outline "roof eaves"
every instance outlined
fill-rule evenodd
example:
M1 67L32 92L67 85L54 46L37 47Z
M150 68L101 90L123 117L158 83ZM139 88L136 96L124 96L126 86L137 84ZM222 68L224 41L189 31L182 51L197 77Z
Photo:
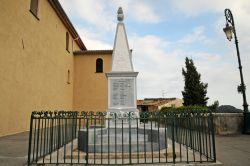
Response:
M58 0L48 0L52 7L55 11L63 23L69 31L70 33L76 41L76 42L82 51L83 50L87 50L86 46L85 46L77 32L72 24L70 20L66 14Z
M74 51L74 55L87 55L102 54L112 54L113 52L113 50L87 50L83 51Z

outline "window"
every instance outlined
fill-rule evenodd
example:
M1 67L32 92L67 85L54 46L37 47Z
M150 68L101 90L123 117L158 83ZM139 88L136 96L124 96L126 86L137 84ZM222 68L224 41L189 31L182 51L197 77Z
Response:
M70 84L70 70L68 70L67 79L67 84Z
M69 53L69 34L70 33L66 32L66 49Z
M103 60L100 58L99 57L96 61L96 73L102 73L103 71Z
M38 20L38 6L39 0L31 0L30 3L30 11Z

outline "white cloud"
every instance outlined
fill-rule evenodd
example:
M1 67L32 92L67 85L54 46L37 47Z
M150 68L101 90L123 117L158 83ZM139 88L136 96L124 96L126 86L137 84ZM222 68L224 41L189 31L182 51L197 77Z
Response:
M74 0L70 1L66 0L60 0L61 3L64 8L69 15L73 18L81 19L84 23L88 23L95 26L95 28L101 29L105 31L114 31L115 27L115 22L116 15L111 12L115 11L110 9L106 1L98 0L92 1L94 0Z
M222 59L220 54L213 54L205 51L203 52L196 52L194 51L190 52L177 48L172 51L167 51L169 47L169 42L157 36L148 35L146 36L136 36L130 37L130 43L133 47L133 60L136 71L139 71L138 80L138 98L151 97L161 97L163 89L166 93L165 97L177 97L182 98L181 91L183 90L184 84L182 73L182 67L184 67L185 56L189 56L192 55L192 57L199 73L201 73L201 80L206 83L208 83L208 97L210 97L209 104L213 103L215 100L219 100L221 104L230 104L241 108L241 95L237 93L236 88L239 81L239 76L234 64L231 63L232 60Z
M213 63L220 62L222 60L221 55L216 54L212 54L208 52L188 52L188 54L192 56L192 59L197 59L201 61L206 61L204 62L209 61L215 62Z
M114 0L110 1L96 0L95 1L91 0L75 0L71 1L65 0L59 0L64 9L71 19L82 20L82 22L77 21L77 26L75 26L81 38L83 39L87 49L112 49L113 42L107 42L106 38L111 38L110 36L114 37L115 33L116 23L116 12L119 6L123 7L125 15L125 19L128 17L137 21L145 23L156 23L161 19L154 11L152 7L142 1L134 3L135 2L131 0L125 1L118 1Z
M158 15L154 12L152 7L144 3L138 3L138 2L132 5L131 3L132 7L133 6L130 11L131 15L133 15L136 21L148 23L157 23L161 21L159 20L161 20L159 15Z
M106 50L108 49L112 49L113 47L110 43L103 41L104 40L99 37L102 36L102 35L96 32L94 32L90 30L84 29L86 28L81 28L77 27L77 31L78 31L80 36L83 41L84 39L84 43L87 49L89 50L93 49L91 50L102 49Z
M186 35L181 39L179 41L180 43L189 44L196 42L198 42L202 41L207 42L208 40L205 35L204 32L205 29L204 26L198 26L200 27L195 27L192 31L192 32Z
M147 23L157 23L161 21L161 17L157 12L156 8L145 1L137 1L131 0L121 1L113 0L108 2L114 7L114 11L116 11L118 7L122 7L124 9L125 19L128 17L129 19L134 20L138 22Z
M90 0L75 0L71 1L65 0L60 0L61 3L64 8L69 15L76 17L78 17L84 21L86 21L91 24L98 26L104 30L113 31L115 27L114 21L115 23L116 19L116 12L117 10L120 6L124 8L125 20L127 16L132 20L133 20L146 23L157 23L160 21L160 17L155 11L152 6L151 6L143 1L136 1L130 0L124 1L110 0L112 1L94 0L96 1Z
M172 96L176 97L177 93L179 98L182 85L182 77L180 72L182 68L179 68L181 61L178 60L178 57L170 55L164 50L169 46L169 42L157 36L148 35L146 36L134 36L130 38L130 43L133 47L133 58L135 70L139 71L138 82L138 98L151 97L161 97L162 93L162 90L166 91L168 98Z
M211 63L203 61L194 61L196 66L199 73L201 73L201 80L206 83L208 83L208 92L207 96L210 97L209 103L211 103L216 100L220 100L220 104L228 105L234 105L240 108L241 108L241 95L238 94L236 89L239 82L239 77L238 72L234 67L234 66L230 64L226 64L214 65L214 63Z
M171 2L172 8L174 8L176 13L180 12L184 13L188 16L195 16L202 13L207 12L223 12L225 8L229 8L233 10L238 12L239 9L249 8L249 1L247 0L242 0L238 1L232 0L212 0L206 1L188 0L180 0L176 1L172 0Z

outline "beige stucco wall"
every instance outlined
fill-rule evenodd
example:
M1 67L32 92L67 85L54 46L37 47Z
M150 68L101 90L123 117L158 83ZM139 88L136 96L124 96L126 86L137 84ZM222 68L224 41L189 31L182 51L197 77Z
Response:
M110 71L111 65L111 61L112 57L111 54L107 54L97 53L96 54L82 55L76 55L74 61L74 70L75 74L74 81L74 108L75 110L86 111L106 111L107 109L107 98L108 93L107 88L107 79L105 73ZM102 58L103 60L103 73L96 73L96 59L98 58Z
M29 12L30 0L0 0L0 16L1 20L0 33L1 38L0 43L0 77L1 81L0 86L0 136L28 130L30 119L30 113L35 110L53 109L72 109L73 101L73 62L72 49L69 54L65 48L66 43L65 38L65 34L67 30L47 0L40 0L38 16L40 20L38 20ZM71 76L71 84L67 84L67 75L69 69ZM75 49L79 49L77 45L73 45ZM72 47L72 42L70 42L70 50ZM72 41L71 35L69 40Z
M242 130L244 118L242 113L213 113L214 121L213 119L215 129L215 133L219 135L236 134L241 134L242 132Z

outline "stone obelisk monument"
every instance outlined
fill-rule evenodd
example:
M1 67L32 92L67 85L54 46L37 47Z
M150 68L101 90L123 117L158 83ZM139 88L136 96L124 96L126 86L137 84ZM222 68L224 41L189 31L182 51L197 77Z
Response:
M85 152L92 153L112 153L123 152L127 153L136 152L154 151L165 148L167 147L164 138L165 130L158 128L144 128L139 125L139 111L137 110L136 79L138 72L134 72L131 56L131 52L129 48L125 27L123 21L124 16L121 6L118 10L118 21L112 57L112 64L111 71L106 74L108 81L108 107L105 127L98 128L97 126L87 127L79 130L78 139L78 149Z
M131 119L139 117L139 112L137 109L137 95L136 78L139 72L134 72L131 55L131 52L129 48L125 27L123 21L124 17L122 8L121 7L118 9L117 16L118 22L116 31L114 44L112 58L112 64L111 71L106 74L108 81L108 103L107 118L111 118L115 116L119 119L115 121L118 127L121 122L125 125L123 126L129 125L133 126L136 125L136 120ZM114 126L114 122L111 120L111 124L109 124L111 127ZM123 119L123 121L120 120Z

